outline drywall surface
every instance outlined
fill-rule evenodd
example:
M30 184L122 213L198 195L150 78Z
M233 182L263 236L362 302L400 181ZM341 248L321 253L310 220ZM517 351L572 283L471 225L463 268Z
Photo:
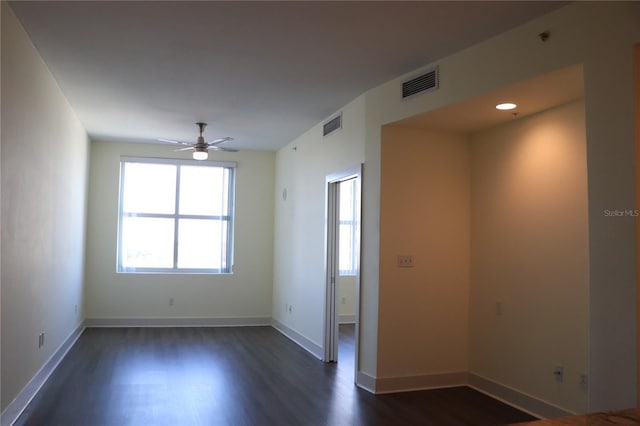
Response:
M380 203L380 264L378 362L377 378L417 376L445 373L464 372L468 371L469 223L469 153L466 136L399 127L385 126L382 132L382 167ZM399 267L396 257L408 255L413 258L413 267Z
M589 261L586 152L584 106L582 101L559 107L476 134L471 139L471 303L470 316L471 338L470 350L471 372L572 412L583 413L587 410L587 391L581 384L581 374L587 374ZM556 366L564 367L564 379L560 381L552 374Z
M376 378L378 353L380 250L381 129L384 125L572 65L583 64L585 76L585 100L588 179L590 304L589 315L589 411L630 407L636 403L636 334L635 317L636 311L634 218L630 217L613 219L602 214L605 210L634 208L634 188L631 47L640 41L640 5L636 2L575 2L544 16L372 89L359 97L361 128L349 130L360 135L356 147L358 161L365 160L363 179L360 320L360 363L362 371ZM318 189L320 176L331 169L328 164L350 166L351 158L321 143L320 123L277 153L277 194L286 186L295 187L295 198L284 207L281 201L276 202L276 258L274 288L274 317L283 319L286 300L309 299L298 293L310 291L315 302L301 305L314 308L304 314L307 319L287 318L288 323L316 342L321 338L322 268L321 226L318 217L310 212L323 208L324 191ZM402 81L434 66L439 68L439 86L437 90L402 101L400 93ZM297 145L317 148L302 155L291 149ZM550 29L551 37L544 44L536 35ZM301 240L309 238L309 246L300 254Z
M317 345L322 347L325 297L325 283L326 185L326 176L360 165L363 161L364 141L363 133L364 101L360 98L342 108L342 129L323 138L321 124L314 127L279 151L276 162L274 272L273 318L299 333ZM284 309L291 305L291 311Z
M339 308L338 306L340 316L350 317L355 315L356 286L356 276L350 275L346 275L344 276L339 276L338 278Z
M234 318L271 317L273 210L274 153L251 151L232 153L210 153L210 160L237 161L235 192L235 250L233 274L212 275L208 274L156 274L116 273L116 260L120 156L173 158L189 158L189 153L174 153L172 147L167 145L124 143L97 141L92 143L87 239L86 280L87 318L97 319L114 318Z
M52 76L6 2L2 2L2 103L1 182L2 200L1 249L2 335L1 405L3 411L35 374L82 321L83 280L88 153L87 135ZM38 349L38 334L45 332L45 345Z
M589 377L589 410L619 409L634 406L636 399L636 378L635 319L636 312L634 217L611 218L604 215L605 210L634 208L634 189L631 47L640 40L640 3L577 2L427 66L423 69L438 65L440 78L438 90L402 101L399 94L402 81L421 70L395 79L366 93L366 168L363 185L363 224L362 287L377 289L380 242L378 236L379 200L381 177L381 126L408 117L431 110L520 81L574 64L583 64L585 75L585 99L589 205ZM362 312L373 312L378 301L362 296ZM361 345L361 357L368 358L367 352L378 350L368 342ZM536 34L551 29L551 38L545 43L540 42ZM363 328L374 325L375 319L370 323L363 322Z

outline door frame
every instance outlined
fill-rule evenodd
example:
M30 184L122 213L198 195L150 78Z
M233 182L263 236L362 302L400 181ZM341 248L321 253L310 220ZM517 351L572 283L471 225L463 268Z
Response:
M356 185L355 192L357 196L356 203L356 220L358 225L356 246L357 250L355 262L357 266L355 285L355 302L354 369L354 383L359 369L359 336L360 302L361 234L362 174L363 164L335 173L326 176L325 181L325 286L323 341L323 362L338 361L338 341L339 337L338 330L339 319L338 312L338 292L335 287L339 274L338 265L339 183L355 178Z

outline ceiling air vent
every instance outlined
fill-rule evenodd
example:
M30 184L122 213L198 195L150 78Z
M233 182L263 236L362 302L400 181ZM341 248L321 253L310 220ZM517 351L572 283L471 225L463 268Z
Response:
M323 136L327 136L332 133L342 128L342 115L341 113L337 115L337 116L330 120L323 124Z
M402 98L405 99L411 96L438 88L438 72L437 67L427 72L403 83L402 84Z

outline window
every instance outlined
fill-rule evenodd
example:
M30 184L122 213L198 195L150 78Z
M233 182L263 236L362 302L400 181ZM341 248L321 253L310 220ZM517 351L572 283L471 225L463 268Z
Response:
M130 272L231 273L233 261L233 212L235 163L223 163L182 160L135 158L121 158L118 251L117 272Z
M339 275L356 275L357 271L357 254L358 234L357 195L356 186L357 180L354 178L340 183L339 190L340 197L339 208Z

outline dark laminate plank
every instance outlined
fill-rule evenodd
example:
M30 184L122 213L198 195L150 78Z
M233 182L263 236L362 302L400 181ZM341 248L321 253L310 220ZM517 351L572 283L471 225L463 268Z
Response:
M571 416L555 419L535 421L535 422L518 423L517 426L611 426L615 425L620 426L629 426L640 425L640 409L630 409L626 410L595 413L585 415Z
M374 396L353 386L353 325L340 325L339 364L324 364L270 327L208 328L105 328L87 329L19 419L17 425L77 426L199 426L308 425L312 426L385 425L483 426L535 420L529 416L466 387Z

